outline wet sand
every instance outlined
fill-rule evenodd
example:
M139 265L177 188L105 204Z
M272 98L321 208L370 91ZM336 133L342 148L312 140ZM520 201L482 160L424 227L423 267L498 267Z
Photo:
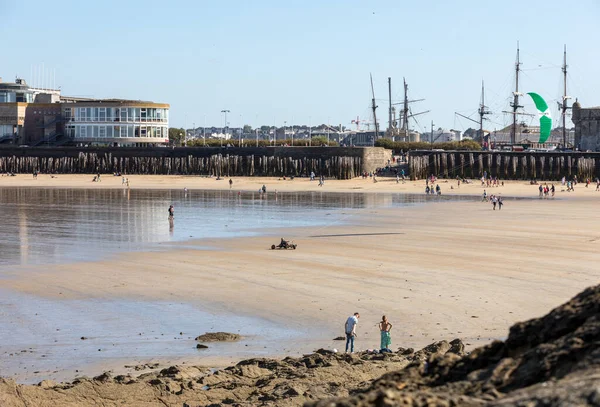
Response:
M128 253L106 261L48 266L13 267L0 281L0 289L63 303L74 301L129 301L174 302L200 307L216 315L233 315L262 319L275 326L301 332L297 337L280 339L284 344L270 356L297 355L319 348L341 348L344 343L331 341L342 333L344 318L356 311L361 313L357 342L358 349L378 348L379 336L376 325L384 313L393 324L393 347L421 347L437 340L461 337L471 348L507 335L509 325L541 315L599 280L596 253L600 238L600 221L595 215L600 194L579 184L573 194L558 191L556 200L507 200L502 211L492 211L490 204L478 202L453 202L388 209L365 209L348 212L343 226L335 223L321 227L286 229L285 236L300 245L296 251L269 251L274 237L207 239L186 243L186 248L156 253ZM374 183L369 180L329 181L321 188L307 180L234 179L234 188L253 190L265 183L271 189L378 192L417 192L424 188L424 181L396 184L395 179ZM0 184L94 188L120 188L120 180L107 177L99 184L87 182L88 176L40 177L35 184L21 176L0 179ZM228 188L226 181L185 177L129 177L133 187L207 188L210 184ZM82 366L79 373L96 374L109 367L122 372L128 354ZM222 357L189 357L187 364L218 366L236 361L235 347L224 348ZM537 196L536 187L516 181L495 189L505 196ZM483 190L479 185L462 185L449 193L480 195ZM223 317L217 330L244 333L243 328ZM234 346L249 345L258 351L263 342L250 338ZM96 337L92 343L100 349L113 344ZM77 338L86 335L84 326L72 335ZM23 372L18 379L27 381L32 375ZM194 246L210 247L214 250L194 250ZM171 318L187 318L176 311ZM78 375L72 369L62 377ZM444 193L451 183L441 183ZM117 311L106 318L120 318ZM188 348L194 341L180 342ZM147 360L166 359L158 355Z

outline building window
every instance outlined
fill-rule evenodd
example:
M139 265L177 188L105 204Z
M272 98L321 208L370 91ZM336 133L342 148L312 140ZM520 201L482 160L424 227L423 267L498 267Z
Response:
M141 111L141 120L142 122L146 122L147 120L147 110L146 108L142 108Z
M80 127L79 128L80 132L79 130L80 137L84 138L87 137L87 130L86 126L82 126Z
M147 137L147 128L145 127L141 127L140 134L141 132L140 136L143 137ZM141 109L144 110L146 109Z
M125 138L127 137L127 126L121 126L120 131L120 137Z
M105 122L106 120L106 108L99 108L99 121L101 122Z
M120 111L120 121L122 122L126 122L127 120L127 108L121 108Z
M106 127L104 126L99 126L98 129L99 133L98 134L100 138L106 138Z

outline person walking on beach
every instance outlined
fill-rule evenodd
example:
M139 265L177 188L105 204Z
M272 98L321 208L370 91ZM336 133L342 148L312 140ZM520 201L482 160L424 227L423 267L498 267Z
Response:
M169 220L172 220L174 217L174 206L172 205L171 204L168 210L169 218Z
M232 189L233 182L231 178L230 177L229 182L230 189Z
M358 323L360 316L358 312L355 312L352 316L348 317L348 318L345 324L346 346L345 350L347 354L349 346L352 354L354 351L354 339L356 335L356 327Z
M498 206L498 210L501 210L503 204L502 197L498 197L497 200Z
M492 202L493 210L496 210L497 200L496 196L494 195L493 194L490 198L491 204Z
M266 193L267 191L266 187L263 183L263 185L261 189L263 193Z
M487 202L487 193L485 189L484 189L482 198L482 202Z
M540 183L538 190L539 190L539 197L540 199L543 198L543 187Z
M390 332L392 328L392 324L388 321L386 315L382 316L382 320L379 324L380 334L381 339L380 342L380 350L383 352L393 352L390 350L391 342L391 336Z
M551 189L550 187L551 195L553 198L555 195L555 188L554 184L551 184Z

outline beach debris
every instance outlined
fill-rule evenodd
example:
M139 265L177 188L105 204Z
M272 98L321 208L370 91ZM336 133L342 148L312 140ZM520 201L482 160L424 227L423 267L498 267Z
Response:
M198 349L207 349L208 347L208 346L201 344L197 344L196 347Z
M196 341L203 342L231 342L240 340L241 336L238 334L222 332L209 332L211 333L206 333L195 338Z
M339 336L333 339L335 341L341 341L345 340L345 337L341 336Z

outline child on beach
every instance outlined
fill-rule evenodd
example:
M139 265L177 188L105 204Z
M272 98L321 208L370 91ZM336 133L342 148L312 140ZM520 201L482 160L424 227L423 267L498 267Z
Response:
M380 342L380 351L391 352L390 348L391 344L391 336L390 332L392 328L392 324L388 321L386 315L382 316L382 320L379 324L380 334L381 339Z

